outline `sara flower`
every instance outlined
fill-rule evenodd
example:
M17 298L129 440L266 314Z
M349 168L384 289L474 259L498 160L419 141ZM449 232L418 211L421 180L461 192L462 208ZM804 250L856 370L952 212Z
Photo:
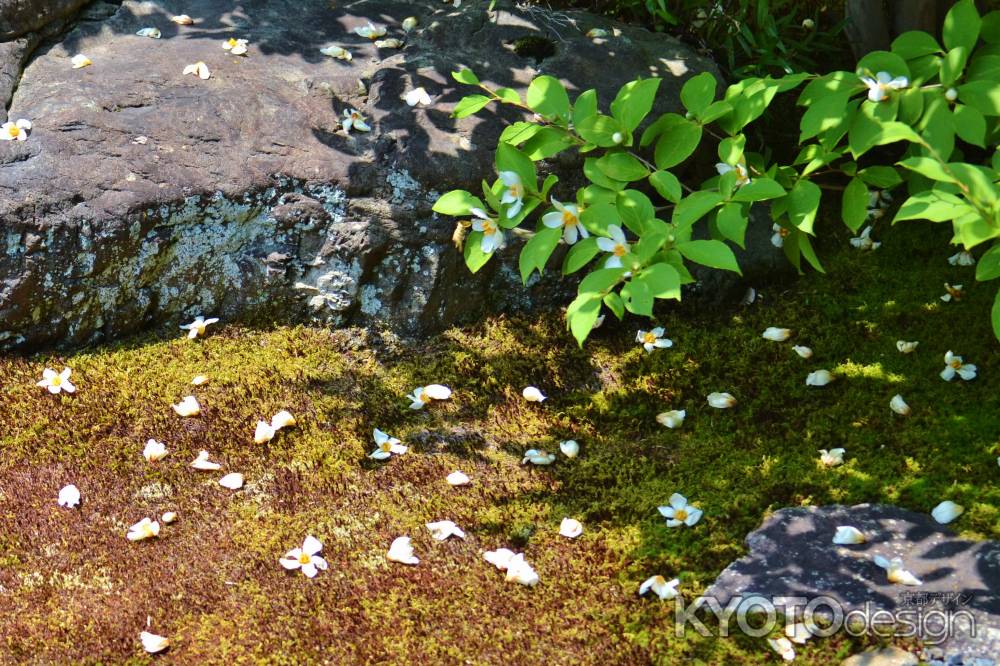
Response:
M524 399L530 402L538 402L540 403L546 400L547 398L536 386L527 386L522 391L522 395Z
M288 551L284 557L279 559L279 563L287 570L301 570L304 575L310 578L314 578L320 570L326 570L328 566L326 560L318 555L322 550L322 542L310 535L305 538L302 548L294 548Z
M781 342L785 341L791 337L792 333L791 329L775 327L767 327L762 334L762 337L767 340L772 341Z
M392 437L380 430L375 428L373 432L373 438L377 446L376 450L367 457L377 460L385 460L389 458L394 454L398 455L405 454L409 448L401 444L400 440Z
M975 378L977 373L977 366L963 363L963 358L953 354L950 350L946 352L944 359L946 367L940 373L940 377L946 381L950 381L954 378L956 374L962 379L967 381Z
M64 391L68 393L74 393L76 389L69 379L72 371L68 368L64 368L60 374L51 369L47 368L43 372L43 379L37 382L36 386L47 389L52 394L58 394Z
M542 223L549 228L563 228L563 240L570 245L575 244L579 238L589 238L589 233L580 223L579 216L580 212L578 206L571 204L563 204L553 197L551 201L555 211L547 213L542 216Z
M91 60L86 55L82 54L78 54L73 56L71 60L71 64L73 69L78 69L89 66L93 64Z
M896 343L897 350L901 353L906 354L913 353L916 349L919 344L919 341L910 341L898 340Z
M248 50L248 40L242 39L229 38L222 44L222 48L228 51L233 55L246 55Z
M874 558L874 563L878 566L886 570L889 583L911 586L918 586L923 583L911 573L903 568L903 561L899 558L894 558L891 560L877 554Z
M471 481L467 474L457 470L448 475L446 478L447 483L452 486L461 486L468 485Z
M387 558L391 561L409 565L415 565L419 563L419 559L413 554L414 550L411 544L411 539L407 536L402 536L397 538L393 541L387 554Z
M181 402L177 404L173 404L172 407L179 416L186 417L195 416L200 413L200 406L197 400L194 396L189 395L183 398Z
M197 316L194 321L189 324L179 326L183 330L188 330L188 338L193 339L205 335L207 327L218 322L218 318L206 318L202 316Z
M725 409L733 407L737 402L734 396L727 392L712 392L707 397L707 402L711 407L719 409Z
M139 541L149 539L158 535L160 530L160 526L158 522L152 520L147 517L137 523L131 526L126 536L129 541Z
M432 104L432 100L428 93L424 87L417 87L405 94L404 99L408 106L428 106Z
M608 237L602 237L597 239L598 248L602 251L610 254L604 264L604 268L618 268L623 267L622 258L630 253L630 247L628 242L621 227L616 225L609 225L607 229Z
M578 442L574 440L564 440L559 443L560 451L568 458L575 458L579 453L580 447Z
M669 499L669 506L664 506L658 507L659 512L667 519L666 525L669 527L676 527L681 525L692 526L698 522L703 514L702 510L689 505L687 499L678 493L673 493Z
M772 224L772 232L771 241L772 245L779 248L783 247L784 239L791 233L790 230L776 223Z
M515 171L500 171L498 175L500 179L505 187L500 203L508 205L506 216L509 219L516 217L522 209L524 204L523 200L525 193L525 188L521 178Z
M641 343L647 353L651 353L654 349L669 348L673 346L672 340L662 337L666 330L660 326L649 331L639 330L636 336L636 341Z
M836 448L829 450L823 449L819 450L820 454L820 461L822 465L830 467L839 465L843 463L843 459L845 452L845 448Z
M140 640L146 653L155 654L164 651L170 646L170 642L169 638L146 631L140 632Z
M752 182L748 170L745 159L742 156L736 165L732 165L722 162L716 164L715 167L720 176L730 172L736 171L736 186L741 187Z
M813 354L813 350L807 346L794 345L792 348L795 353L802 358L807 359L811 358Z
M67 508L74 508L80 504L81 494L77 486L73 484L69 484L60 490L57 501L58 505Z
M450 536L455 536L465 540L465 532L452 521L448 520L434 522L425 524L433 539L437 541L446 541Z
M148 462L153 463L161 460L169 453L165 445L165 444L154 439L149 439L146 444L143 451L143 456Z
M931 512L932 517L940 524L947 524L958 518L964 511L964 507L950 500L946 500L938 504Z
M859 530L852 526L837 526L832 542L838 545L854 545L866 542L866 536Z
M961 284L952 285L948 283L944 283L944 286L947 293L941 296L940 295L940 300L944 302L958 301L962 299L963 295L963 285Z
M794 647L789 639L784 637L766 639L769 646L774 651L785 661L789 662L794 661L796 655Z
M890 409L894 412L902 416L907 416L911 413L911 409L900 394L895 394L890 401Z
M873 78L862 76L860 79L868 89L868 99L873 102L877 103L887 99L892 91L904 89L909 86L909 80L905 77L893 77L888 72L880 71Z
M20 119L15 122L6 122L0 125L0 140L11 141L11 140L24 141L28 138L28 133L32 128L32 123L25 119Z
M576 538L582 534L583 530L583 525L578 520L567 517L564 517L561 522L560 527L559 534L564 537L572 539Z
M430 385L418 387L407 397L411 402L410 409L418 410L433 400L446 400L450 398L452 393L451 389L443 385L437 384L430 384Z
M339 46L333 45L332 46L321 48L320 52L324 55L334 58L343 60L348 62L352 60L353 56L350 51Z
M686 416L686 410L671 410L658 414L656 417L657 422L666 427L672 429L680 428Z
M387 30L384 26L376 26L369 21L366 25L357 27L354 30L355 34L364 38L374 41L382 37L386 34Z
M345 132L350 132L351 129L361 132L368 132L372 129L365 121L364 116L357 110L352 108L343 110L344 117L341 123L342 127Z
M524 455L522 459L522 464L526 464L529 462L535 465L551 465L556 459L555 454L550 454L543 450L530 449L524 452Z
M960 251L948 258L948 263L953 266L971 266L975 265L976 261L973 255L967 251Z
M835 381L836 377L829 371L825 369L821 369L808 374L806 380L806 385L811 386L820 387L825 386Z
M197 75L200 79L205 80L209 79L211 77L211 73L207 65L204 62L200 61L196 63L188 65L183 69L182 75L192 74Z
M469 211L478 219L472 220L472 227L474 231L482 232L481 249L485 254L489 254L501 248L505 245L505 239L504 234L498 225L496 220L492 219L481 208L473 208Z
M870 237L872 230L872 226L866 226L858 237L850 238L850 245L863 251L870 251L878 249L881 245L881 242L872 241Z
M510 582L516 582L522 585L532 587L538 584L539 580L539 576L525 559L523 554L516 554L507 562L506 580Z
M667 581L662 575L656 575L649 578L640 585L638 594L641 596L652 590L661 600L667 600L676 598L679 594L677 588L680 582L677 578Z

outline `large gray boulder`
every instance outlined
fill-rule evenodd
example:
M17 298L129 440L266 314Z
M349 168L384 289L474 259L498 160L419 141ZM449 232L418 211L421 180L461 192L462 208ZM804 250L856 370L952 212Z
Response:
M682 81L714 66L672 38L578 14L486 12L487 1L465 2L459 10L438 1L372 0L341 4L315 0L275 0L158 2L127 0L107 19L92 11L71 30L54 39L0 43L0 82L13 61L36 49L11 86L10 119L27 118L35 124L28 142L0 142L0 347L85 343L202 313L227 318L261 316L341 324L382 322L405 334L419 334L474 317L486 310L523 308L553 298L546 288L523 289L513 267L516 248L473 277L450 241L455 220L439 218L429 209L439 192L459 186L477 190L482 177L492 177L492 149L503 126L519 115L510 108L455 122L450 109L470 89L455 84L448 73L464 64L492 84L524 89L539 72L561 77L573 91L596 87L605 106L621 84L639 75L663 77L661 110L678 110ZM406 38L405 49L379 49L352 31L369 20L388 27L389 37ZM374 129L366 135L340 131L341 114L348 108L360 108ZM436 102L430 108L410 108L400 97L415 86L424 86ZM250 40L248 57L234 57L220 47L230 36ZM322 56L319 49L332 43L353 51L351 63ZM209 81L181 74L186 64L205 61L213 73ZM80 52L90 57L94 66L73 70L69 59ZM613 33L605 40L589 40L583 32L601 26ZM399 24L411 14L419 18L419 28L406 36ZM194 26L179 26L169 19L180 12L196 18ZM135 36L142 27L158 27L161 40ZM567 185L554 192L563 199L572 195Z

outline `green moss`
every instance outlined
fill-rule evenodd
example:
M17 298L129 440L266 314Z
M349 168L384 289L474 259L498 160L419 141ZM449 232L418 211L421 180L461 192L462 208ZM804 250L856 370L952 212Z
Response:
M0 583L3 587L1 653L17 660L143 663L137 633L147 626L172 638L178 662L334 663L674 663L695 658L713 664L772 660L761 639L674 637L671 606L636 597L636 585L654 572L680 576L685 597L695 598L744 549L743 538L770 512L787 506L889 501L924 513L945 497L968 508L955 527L971 538L1000 538L997 345L988 328L989 286L974 284L971 270L947 266L940 230L886 231L883 248L872 254L826 248L827 275L758 286L764 300L750 307L706 313L697 303L665 311L661 318L676 346L648 355L634 344L634 325L607 325L580 351L557 319L494 319L408 347L374 331L329 331L298 327L254 330L228 325L195 342L155 334L69 355L0 359L5 394L0 403ZM513 586L481 558L481 551L503 546L522 548L543 578L536 590ZM282 570L276 560L309 533L322 539L330 568L313 581ZM694 529L666 530L655 508L680 491L706 511ZM582 443L580 458L530 470L519 463L525 448L555 450L568 437ZM155 541L130 545L123 537L127 525L168 510L181 514ZM248 481L237 494L217 486L218 473L195 472L187 466L201 448ZM52 397L33 386L45 366L72 366L79 393ZM804 663L830 663L864 645L837 636L799 650ZM448 383L454 400L414 413L402 396L428 381ZM367 460L374 426L403 439L413 450L384 464ZM254 423L283 409L293 412L299 423L266 445L253 445ZM937 377L949 348L981 368L977 381L945 383ZM388 564L383 555L393 537L410 534L422 563L417 568ZM423 524L451 518L469 533L466 541L432 542ZM57 489L72 481L85 498L78 512L55 506ZM198 396L204 414L181 420L169 407L190 393ZM846 464L830 470L817 464L818 448L846 447ZM678 431L661 428L654 415L667 409L687 409L688 419ZM822 366L838 374L838 382L821 389L805 387L805 374ZM586 533L572 543L556 534L564 515L583 520ZM140 453L151 436L166 442L171 454L153 466ZM704 401L711 391L729 391L740 401L734 410L711 410ZM969 295L957 304L938 301L944 281L965 283ZM767 325L794 328L794 340L780 345L759 337ZM914 410L906 420L888 410L892 395L902 393ZM519 391L532 383L550 397L542 405L525 403ZM443 478L457 468L474 478L469 488L450 488ZM895 350L896 339L920 340L918 352L904 356ZM805 361L791 351L792 343L812 346L816 356ZM204 387L189 385L197 373L211 377Z

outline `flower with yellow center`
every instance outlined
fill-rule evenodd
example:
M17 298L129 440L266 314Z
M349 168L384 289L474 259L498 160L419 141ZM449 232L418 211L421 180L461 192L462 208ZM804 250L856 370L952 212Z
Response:
M373 438L378 448L367 457L377 460L385 460L389 458L393 455L398 455L405 454L409 448L401 444L400 440L392 437L380 430L375 428L373 432Z
M472 220L472 229L482 233L481 248L484 254L489 254L505 246L505 237L503 232L499 227L495 220L489 217L486 212L479 208L473 208L469 211L478 219Z
M675 599L678 595L678 591L679 579L676 578L668 581L662 575L656 575L649 578L642 583L639 588L639 595L642 596L651 591L655 594L662 600Z
M11 141L11 140L24 141L28 139L28 134L32 128L32 123L25 119L20 119L15 122L8 121L0 125L0 140Z
M155 537L159 534L160 527L159 523L147 517L137 523L131 526L126 536L128 540L134 542L149 539Z
M610 224L607 228L608 237L601 237L597 239L598 248L602 251L611 254L604 263L604 268L618 268L623 267L623 258L630 253L630 246L620 226Z
M892 91L904 89L909 86L909 81L907 77L902 76L893 78L888 72L881 71L873 78L863 76L859 77L861 81L868 89L868 99L872 102L878 103L888 99Z
M346 49L339 46L334 45L320 49L321 53L330 57L343 60L349 62L353 60L353 56L351 52Z
M520 176L515 171L501 171L497 174L505 187L500 203L507 205L506 217L510 219L514 218L519 214L523 207L523 199L525 195L525 186Z
M702 510L688 504L687 499L678 493L673 493L669 499L669 506L662 506L658 507L659 512L667 519L666 525L669 527L676 527L681 525L685 525L689 527L693 526L699 521L703 514Z
M71 64L73 69L78 69L89 66L93 64L91 60L85 55L81 54L77 54L71 58Z
M341 123L342 129L346 132L350 132L351 128L359 132L369 132L372 128L365 122L365 118L361 112L353 108L351 109L346 109L342 112L344 117Z
M732 165L722 162L716 164L715 167L720 176L730 172L736 171L736 186L741 187L752 182L746 163L745 157L741 157L736 165Z
M69 379L72 371L68 368L64 368L62 372L57 374L53 369L45 368L43 372L43 379L37 382L36 386L47 389L52 394L58 394L62 392L70 393L74 393L77 389Z
M207 319L203 316L197 316L194 321L189 324L179 326L183 330L188 330L188 339L194 339L205 335L207 327L218 322L219 318L209 318Z
M306 577L314 578L320 570L326 570L328 566L326 560L318 555L322 550L322 542L310 535L305 538L302 548L294 548L287 552L285 556L279 559L279 563L287 570L301 570Z
M635 341L641 344L648 354L657 349L669 348L673 346L673 341L664 337L665 329L662 327L657 327L650 331L638 330Z
M374 41L379 39L386 34L387 30L384 26L375 26L370 20L366 25L357 27L354 29L354 33L362 37Z
M772 245L779 248L783 247L784 241L790 234L790 230L775 222L772 226L773 233L771 237L771 241Z
M974 379L977 374L977 366L970 364L965 364L962 357L954 354L950 350L946 352L944 359L946 367L940 373L941 378L946 381L950 381L957 375L962 379L968 381Z
M580 211L578 206L570 204L563 204L553 197L551 201L555 210L542 216L542 222L546 227L555 229L563 228L563 240L569 245L575 244L579 238L589 238L589 233L579 220Z
M961 284L952 285L948 283L944 283L944 286L947 293L941 296L940 295L940 300L944 302L958 301L962 299L963 295L963 285Z
M450 398L452 394L451 389L441 384L430 384L430 385L418 387L410 394L406 396L411 402L410 409L417 410L434 400L446 400Z
M903 568L903 561L899 558L894 558L891 560L879 555L875 555L873 559L876 565L886 570L887 574L887 578L890 583L909 586L918 586L923 583L913 574Z
M248 51L248 39L242 39L230 38L221 44L223 49L229 51L232 55L241 56L245 56Z

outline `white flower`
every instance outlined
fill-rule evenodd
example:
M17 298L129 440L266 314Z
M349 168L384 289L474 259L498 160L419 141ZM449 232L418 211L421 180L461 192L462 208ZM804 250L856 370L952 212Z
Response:
M400 440L392 437L375 427L373 434L373 438L378 448L367 457L377 460L384 460L389 458L394 454L398 455L405 454L409 448L401 444Z
M79 489L75 485L71 484L63 487L59 492L57 501L58 505L67 508L74 508L79 505L81 497Z
M793 351L802 358L807 359L813 357L813 352L810 347L806 346L795 345L792 348Z
M775 222L772 226L773 233L771 237L771 241L772 245L779 248L783 247L784 239L791 233L790 230L776 223Z
M248 48L248 39L240 39L230 38L222 43L222 48L230 52L230 54L238 56L247 54Z
M666 412L661 413L656 416L656 420L662 425L668 428L673 429L679 428L683 423L686 416L686 410L671 410Z
M944 283L946 294L940 296L940 300L944 302L956 301L961 300L964 294L963 291L963 285L961 284L952 285L948 283Z
M412 107L417 105L428 106L432 104L432 100L424 87L418 87L406 93L404 99L408 106Z
M243 487L244 482L244 478L242 474L234 472L226 475L219 480L219 484L225 488L232 490L237 490Z
M547 453L543 450L530 449L530 450L525 451L522 461L522 465L530 462L535 465L551 465L556 459L556 455Z
M150 463L156 462L163 459L168 453L167 449L164 443L156 441L155 439L149 439L146 444L143 451L143 457Z
M502 571L507 569L511 560L515 555L514 551L504 548L493 551L487 551L483 553L483 556L486 561L492 564L498 569Z
M524 399L530 402L542 402L547 399L541 392L539 389L533 386L525 387L522 392Z
M194 19L188 15L184 14L172 16L170 20L176 24L181 25L190 25L194 24Z
M373 41L382 37L386 34L387 30L384 26L376 26L369 21L366 25L357 27L354 29L354 33L362 37Z
M932 511L931 514L936 521L941 524L947 524L958 518L964 511L964 507L949 500L940 502Z
M220 319L216 318L211 318L207 319L202 316L197 316L194 321L189 324L180 326L181 329L188 330L188 338L193 339L205 335L207 326L217 323Z
M790 338L792 334L792 330L785 328L769 327L765 329L762 335L763 338L770 341L783 342Z
M200 406L197 400L194 396L189 395L189 396L184 397L180 403L172 405L172 407L177 414L183 417L188 417L198 415L200 412Z
M381 48L392 49L401 48L403 45L403 41L396 38L387 38L389 39L378 40L373 43L376 48L383 49Z
M516 217L523 207L523 200L525 193L525 188L521 178L515 171L501 171L497 174L505 187L500 203L507 205L506 217L509 219Z
M343 110L344 117L341 123L342 127L345 132L349 132L352 128L359 132L368 132L372 129L365 121L365 117L357 110L352 108Z
M353 56L351 52L344 48L334 45L319 49L321 50L319 51L324 55L334 58L343 60L348 62L353 60Z
M77 390L75 386L69 379L73 370L65 367L61 373L56 373L53 369L45 368L43 372L43 379L37 382L35 386L45 388L52 394L58 394L64 391L67 393L73 393Z
M953 266L971 266L975 265L976 261L973 255L967 251L961 251L948 258L948 263Z
M437 384L430 384L430 385L418 387L410 394L406 396L411 402L410 409L418 410L433 400L446 400L450 398L452 394L451 389L443 385Z
M560 451L568 458L575 458L579 454L580 446L575 440L564 440L559 443Z
M71 64L73 69L78 69L89 66L93 64L91 60L87 56L83 54L77 54L71 58Z
M495 220L489 217L486 212L479 208L473 208L469 211L478 219L472 220L472 230L482 232L481 249L485 254L489 254L501 248L505 245L505 236Z
M790 640L784 637L779 637L777 638L771 638L767 639L768 645L784 660L789 662L794 660L796 655L794 648Z
M820 462L825 466L831 467L839 465L843 463L843 459L845 452L845 448L835 448L830 450L822 449L818 451L821 453Z
M711 407L719 409L724 409L733 407L737 401L732 395L727 392L712 392L707 397L707 402Z
M808 373L806 380L806 385L809 386L821 387L829 384L835 380L835 376L830 371L823 369Z
M638 595L644 595L651 590L662 600L667 600L676 598L679 594L677 588L680 582L677 578L667 581L662 575L656 575L649 578L640 585Z
M211 73L207 65L204 62L200 61L196 63L188 65L183 69L182 75L192 74L197 75L200 79L205 80L209 79L211 77Z
M607 37L608 33L607 30L599 28L593 28L586 32L586 37L593 39Z
M268 442L274 437L276 431L267 421L258 421L255 428L254 439L255 443L260 444Z
M432 538L438 541L444 541L453 535L465 540L465 532L458 527L454 522L448 520L444 520L425 524L426 528L430 531Z
M890 399L890 409L894 412L902 416L907 416L911 413L911 409L900 394L897 394Z
M610 254L604 264L604 268L617 268L623 266L622 258L630 253L630 247L620 226L614 225L609 225L607 229L608 237L601 237L597 239L598 248L602 251Z
M903 561L899 558L894 558L889 560L884 557L876 554L873 559L875 564L887 571L888 581L891 583L910 586L915 586L922 585L922 581L918 579L910 572L903 569Z
M409 565L415 565L419 563L419 559L414 556L409 536L402 536L397 538L393 541L387 554L388 560Z
M876 250L880 247L881 243L872 241L870 235L872 231L872 227L866 226L858 237L850 238L850 244L854 247L864 251Z
M888 72L881 71L876 74L874 79L862 76L860 79L868 89L868 99L873 102L880 102L887 99L891 91L903 89L909 86L909 80L905 77L897 77L893 78Z
M328 566L326 560L318 555L322 550L322 543L313 536L309 535L305 539L301 548L294 548L288 551L283 558L279 558L279 562L284 569L289 570L300 569L305 576L312 578L316 576L319 570L326 570Z
M461 486L468 485L471 481L467 475L460 471L456 470L448 475L446 478L447 483L452 486Z
M159 523L147 517L137 523L131 526L127 534L127 539L134 542L152 538L159 534L160 527Z
M552 196L551 203L556 210L542 215L542 222L546 227L556 229L563 228L563 240L570 245L575 244L579 238L589 238L589 233L579 220L580 211L578 206L571 204L562 204Z
M852 526L837 526L832 542L839 545L852 545L866 543L866 536L859 530Z
M808 626L804 623L796 623L792 624L786 624L785 629L785 635L793 642L799 644L805 644L813 635Z
M0 140L4 140L8 141L12 140L25 141L28 137L28 133L32 128L32 123L25 119L20 119L15 122L8 121L0 125Z
M151 633L143 630L140 634L140 640L144 649L148 653L153 654L161 652L170 646L170 640L163 636Z
M169 511L164 513L161 517L161 521L165 524L171 524L177 520L177 513L173 511Z
M538 584L539 578L536 572L524 558L523 554L514 554L507 563L506 574L506 580L509 582L515 582L530 587Z
M191 467L198 470L209 471L215 471L221 469L221 465L220 464L209 461L209 453L205 450L201 450L195 460L190 463Z
M200 386L208 383L210 378L205 375L197 375L191 380L191 384L195 386Z
M401 24L401 28L406 32L412 31L418 24L418 20L415 16L411 16L404 19Z
M271 426L275 431L296 425L296 421L293 415L286 410L281 410L271 418Z
M669 348L673 346L672 340L662 337L666 330L660 326L649 331L639 330L636 336L636 342L641 343L647 353L651 353L654 349Z
M683 524L689 527L693 526L699 521L703 514L703 511L695 507L689 505L687 499L678 493L673 493L668 500L670 506L662 506L658 507L659 512L667 519L666 525L669 527L676 527Z
M147 27L143 28L136 32L136 36L146 37L155 39L159 39L161 37L161 33L159 29L154 27Z
M564 537L573 539L581 535L583 531L583 525L578 520L566 517L564 517L560 525L559 534Z
M736 166L720 162L715 165L717 172L720 176L733 171L737 173L736 180L736 186L741 187L752 182L746 164L745 158L741 157Z
M919 341L911 341L897 340L896 345L897 349L900 353L907 354L914 352L919 344Z
M941 378L946 381L950 381L954 378L956 374L962 379L967 381L975 378L977 374L977 366L970 364L964 364L961 356L954 355L950 350L946 352L944 359L946 367L940 373Z

